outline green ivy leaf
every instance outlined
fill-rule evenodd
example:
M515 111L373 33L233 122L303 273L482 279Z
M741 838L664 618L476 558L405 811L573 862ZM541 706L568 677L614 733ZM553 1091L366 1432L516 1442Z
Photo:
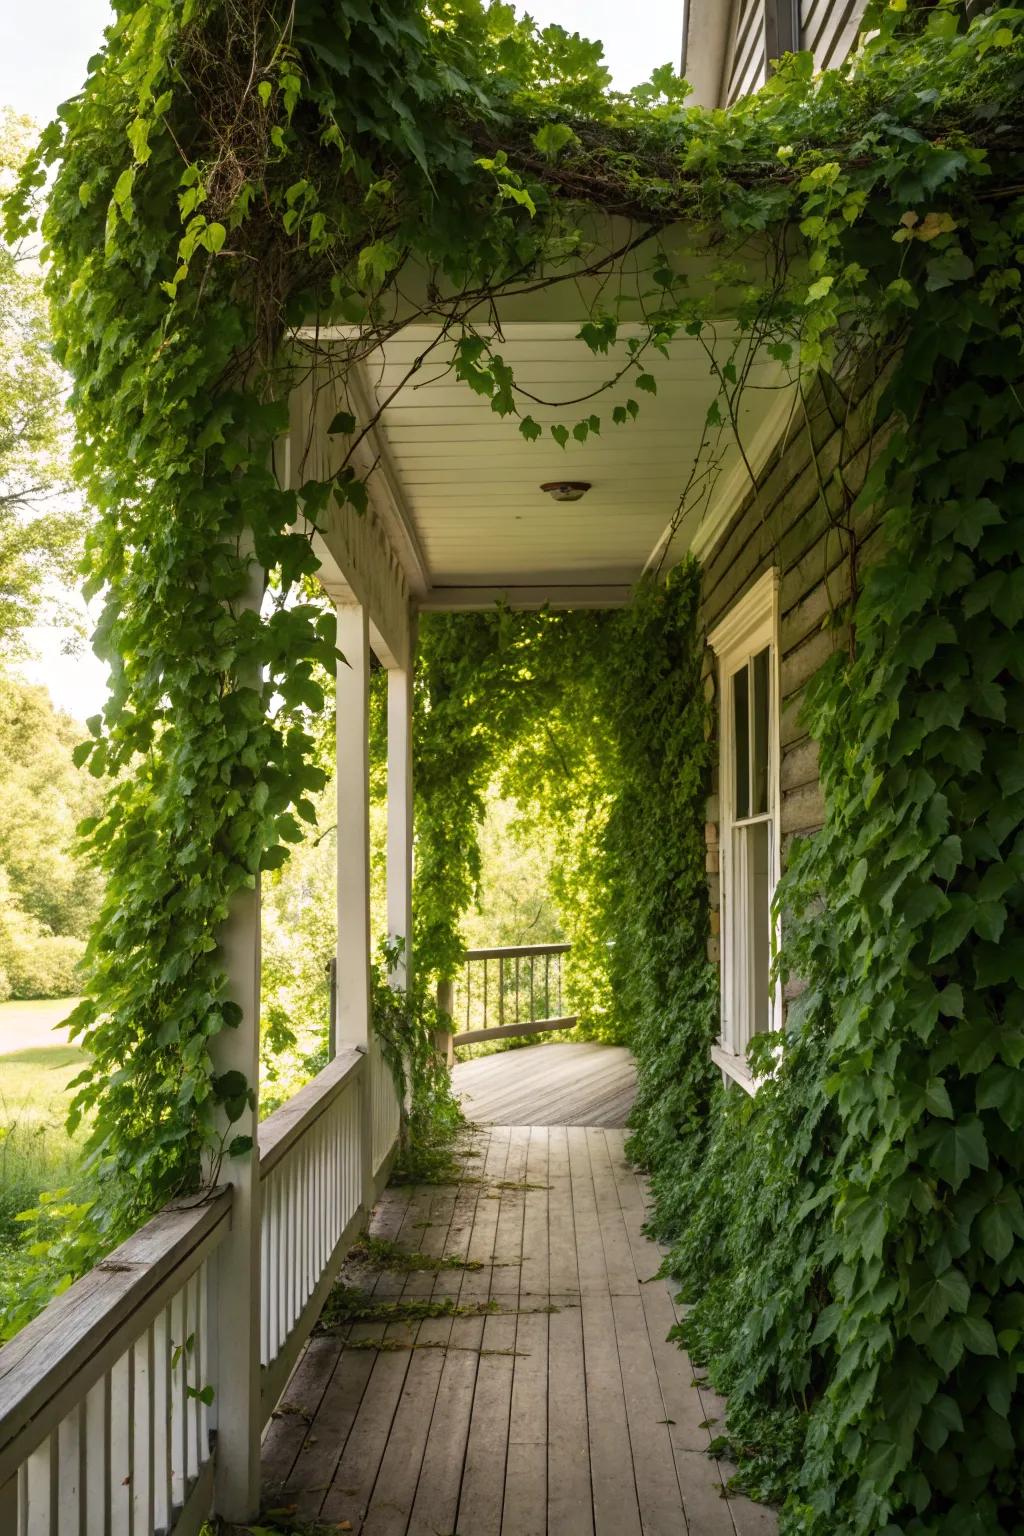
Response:
M566 147L576 139L573 129L564 123L545 123L533 136L532 142L541 154L550 160L556 159Z
M1024 1127L1024 1070L996 1063L988 1067L979 1078L976 1093L976 1103L979 1110L996 1110L1009 1128L1015 1132Z
M989 1164L989 1153L982 1123L976 1116L969 1116L942 1130L932 1149L929 1162L936 1174L956 1190L964 1183L972 1168L985 1169Z

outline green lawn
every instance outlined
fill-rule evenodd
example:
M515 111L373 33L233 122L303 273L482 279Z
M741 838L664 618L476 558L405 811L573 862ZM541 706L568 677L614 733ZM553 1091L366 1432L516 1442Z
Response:
M76 1047L64 1044L33 1047L0 1056L0 1324L7 1307L17 1302L22 1287L26 1256L24 1248L25 1226L16 1220L18 1213L36 1205L42 1192L74 1186L82 1138L69 1138L63 1126L70 1098L67 1085L82 1067L86 1055Z
M0 1004L0 1057L32 1048L67 1044L66 1032L60 1027L80 999L73 997L64 999L46 999L9 1001Z
M78 1147L63 1128L70 1099L68 1084L85 1063L85 1054L75 1047L63 1045L30 1049L0 1056L0 1237L11 1234L11 1223L16 1212L33 1203L42 1190L67 1184L77 1161Z
M70 1099L67 1086L86 1061L85 1053L75 1045L61 1045L36 1047L0 1055L0 1125L16 1120L27 1120L46 1125L63 1122Z

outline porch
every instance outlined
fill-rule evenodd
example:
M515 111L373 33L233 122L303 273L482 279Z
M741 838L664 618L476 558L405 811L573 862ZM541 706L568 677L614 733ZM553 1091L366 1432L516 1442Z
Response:
M263 1441L264 1488L269 1505L367 1536L544 1536L641 1536L761 1536L777 1529L772 1511L724 1492L731 1467L706 1455L722 1415L722 1404L667 1335L678 1315L670 1285L655 1278L662 1254L643 1232L646 1188L624 1157L622 1128L533 1124L478 1130L462 1159L464 1178L458 1185L390 1188L377 1206L370 1232L404 1250L473 1267L398 1271L363 1261L346 1265L342 1278L378 1306L377 1320L342 1323L314 1334ZM489 1058L499 1076L524 1056L542 1062L575 1046L546 1046Z
M492 607L615 608L678 533L680 547L707 548L747 486L736 451L722 450L723 497L709 512L677 524L679 467L697 448L710 368L742 354L743 338L727 323L710 356L693 338L649 364L660 391L630 437L530 448L479 398L453 397L449 363L430 366L410 405L391 404L392 374L416 371L440 338L410 325L370 363L345 371L346 333L298 334L311 364L291 396L292 425L274 460L280 486L296 490L339 474L336 420L356 405L368 428L352 446L352 466L368 484L369 508L332 504L317 525L301 523L318 556L321 585L336 609L337 954L330 1065L261 1125L255 1092L230 1128L251 1150L222 1164L225 1186L164 1210L55 1302L0 1355L0 1532L29 1536L196 1536L211 1512L245 1525L275 1481L326 1518L369 1529L497 1536L504 1531L734 1534L773 1529L768 1513L720 1496L726 1470L705 1460L709 1422L721 1416L666 1333L676 1319L669 1287L652 1279L661 1257L642 1234L643 1191L621 1155L632 1084L628 1057L602 1052L581 1072L569 1046L546 1046L456 1067L473 1117L492 1124L480 1146L484 1171L446 1189L390 1191L378 1210L398 1138L399 1105L371 1023L370 673L386 669L386 929L405 946L390 978L401 988L412 974L413 694L420 614ZM466 1245L471 1262L451 1296L490 1305L383 1335L317 1332L318 1319L352 1245L371 1218L383 1235ZM518 313L501 333L526 388L595 388L609 367L628 366L640 321L623 325L611 362L579 357L579 316ZM241 1023L212 1042L216 1073L259 1082L260 914L258 889L238 900L217 938ZM485 972L461 1036L568 1029L556 968L527 969L495 953L497 992ZM777 365L753 364L759 388L743 419L764 454L780 413ZM587 506L549 502L542 485L565 473L587 475ZM253 565L249 605L262 605L264 574ZM546 426L562 411L537 407ZM404 1280L413 1296L427 1273Z

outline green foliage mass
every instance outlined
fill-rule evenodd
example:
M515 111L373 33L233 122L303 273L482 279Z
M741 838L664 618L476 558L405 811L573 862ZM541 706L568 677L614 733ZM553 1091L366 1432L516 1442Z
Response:
M0 243L0 661L24 653L24 633L47 605L47 583L70 582L80 555L84 519L77 499L72 496L68 460L70 426L64 406L65 382L52 356L41 272L31 242L17 236ZM0 108L0 198L12 191L30 153L35 134L32 121Z
M30 199L58 160L45 225L58 356L74 380L78 472L99 515L88 549L90 590L106 594L99 644L115 665L113 697L81 755L111 789L86 834L108 881L79 1026L95 1064L79 1092L101 1178L97 1221L108 1239L198 1177L225 1115L212 1041L238 1021L215 936L237 894L284 860L323 783L311 724L335 658L331 621L297 597L317 564L297 516L368 505L352 456L370 424L340 411L330 477L287 484L274 453L293 384L327 362L309 335L311 321L360 327L336 374L405 324L398 276L417 273L415 319L437 325L436 355L530 441L543 431L481 314L518 288L571 282L583 308L580 344L610 362L602 400L548 427L557 443L628 427L658 385L644 358L685 336L706 348L710 396L700 453L683 475L676 528L711 493L754 357L792 364L806 389L818 371L890 366L891 439L862 495L884 512L890 560L863 581L852 651L815 688L810 719L821 742L828 825L787 876L787 965L806 983L771 1080L753 1105L723 1104L702 1063L713 1020L697 865L699 760L677 785L661 775L699 740L692 698L677 743L637 698L636 795L609 807L608 866L640 904L615 969L635 1021L643 1082L638 1136L655 1165L660 1211L698 1303L688 1328L731 1395L745 1461L771 1460L788 1530L823 1536L982 1536L1019 1529L1021 1414L1021 768L1021 186L1024 13L992 9L966 28L958 5L870 8L873 33L851 75L814 78L809 55L789 60L765 90L728 112L688 111L669 71L628 97L611 95L597 48L475 0L124 1L82 96L65 105L8 207L9 240L24 230ZM424 834L454 897L419 917L428 954L449 962L457 940L451 917L475 881L470 825L488 747L462 730L445 767L471 788L460 825L441 817L440 761L425 764ZM638 886L624 837L658 793L670 797L657 820L679 835L680 904L660 859L653 872L666 912ZM654 696L675 697L659 666L694 674L690 650L650 620L634 674ZM613 293L625 258L646 261L639 333L621 337ZM440 720L446 700L441 634L424 637L424 688ZM724 363L714 344L716 304L736 319L736 347ZM668 1018L639 996L639 960L649 959ZM624 244L594 241L595 211L615 209Z
M643 581L623 611L496 612L423 616L415 717L417 858L415 904L417 965L434 978L459 975L465 913L476 894L482 873L480 840L490 784L497 783L551 848L550 884L553 901L573 950L567 977L569 1011L579 1014L584 1037L620 1040L647 1021L660 1020L678 970L679 944L691 946L706 922L702 804L706 793L705 711L691 632L699 583L695 569L687 563L666 582ZM663 959L660 970L651 954L638 955L656 926ZM679 858L696 847L697 862L690 879L679 879ZM636 948L623 925L623 912L645 935ZM652 771L661 775L647 793ZM661 734L644 736L646 723Z
M94 779L73 765L72 756L81 731L70 718L54 710L44 689L0 675L0 997L66 997L77 991L77 965L84 951L84 941L99 904L100 890L96 874L76 855L75 830L81 818L99 809L102 791Z
M581 1016L581 1030L591 1036L606 1036L618 1027L608 1014L606 930L591 873L609 800L604 765L610 749L598 688L610 616L597 613L514 612L502 608L489 613L422 616L415 700L414 765L417 841L414 911L416 964L432 979L451 979L460 973L466 914L477 897L483 872L480 841L492 784L514 803L524 823L550 851L548 881L555 910L574 949L567 981L572 1011Z

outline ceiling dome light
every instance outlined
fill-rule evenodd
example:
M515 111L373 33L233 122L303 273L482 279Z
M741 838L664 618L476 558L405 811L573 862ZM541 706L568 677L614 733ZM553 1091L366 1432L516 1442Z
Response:
M591 487L591 482L573 481L555 481L543 483L540 487L542 491L547 493L557 502L575 502L581 499Z

